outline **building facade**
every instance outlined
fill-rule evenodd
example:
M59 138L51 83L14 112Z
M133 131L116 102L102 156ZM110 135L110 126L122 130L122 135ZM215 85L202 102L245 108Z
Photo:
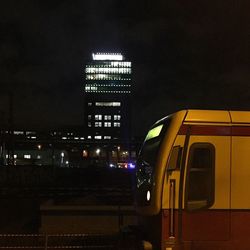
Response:
M85 65L85 114L84 121L85 125L86 139L95 142L99 142L118 141L125 142L130 140L131 121L130 112L131 76L132 72L130 61L125 60L123 55L118 53L92 53L92 60Z

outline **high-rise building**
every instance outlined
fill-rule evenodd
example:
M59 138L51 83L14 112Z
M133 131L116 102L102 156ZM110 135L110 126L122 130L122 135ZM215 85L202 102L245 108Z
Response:
M131 62L124 59L123 55L119 53L92 53L92 60L86 64L85 71L85 123L86 139L98 142L104 142L110 140L129 141L130 137L130 104L131 82Z

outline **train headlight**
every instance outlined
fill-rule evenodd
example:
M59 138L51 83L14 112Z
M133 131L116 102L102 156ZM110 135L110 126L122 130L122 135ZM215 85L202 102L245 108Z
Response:
M150 201L151 197L151 194L149 190L148 189L146 196L147 201Z

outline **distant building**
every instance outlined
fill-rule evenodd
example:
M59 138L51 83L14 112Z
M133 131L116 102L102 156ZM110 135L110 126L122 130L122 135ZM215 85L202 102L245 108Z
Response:
M130 118L130 105L131 83L131 62L124 59L124 55L117 53L92 53L92 61L86 64L85 71L85 123L86 139L95 142L108 142L108 140L125 142L130 140Z
M17 129L17 128L10 133L8 130L0 130L0 167L4 166L19 165L47 166L60 167L80 167L99 166L106 167L104 166L123 168L133 168L136 160L136 156L142 142L143 138L139 137L133 137L129 144L125 142L114 140L107 140L99 143L86 140L85 139L82 133L82 126L67 127L50 130L38 130L28 129L30 130Z
M131 139L131 116L130 112L131 84L131 78L132 70L130 61L125 60L123 55L119 53L94 53L90 62L86 64L84 77L85 83L85 104L84 113L85 129L75 127L64 129L59 129L48 131L41 131L16 129L11 131L4 129L0 129L0 166L11 165L49 165L57 167L85 167L94 166L126 168L134 168L137 152L140 145L140 139L135 138Z

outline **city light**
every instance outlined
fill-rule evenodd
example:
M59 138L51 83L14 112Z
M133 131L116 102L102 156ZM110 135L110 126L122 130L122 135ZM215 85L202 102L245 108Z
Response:
M123 60L123 56L120 54L104 53L93 53L92 56L93 60L112 60L119 61Z
M130 169L135 169L135 164L131 163L128 164L128 165Z
M147 191L147 196L146 194L147 201L150 201L151 197L151 195L150 191Z
M88 157L88 153L87 150L83 150L82 152L82 156L85 158Z

